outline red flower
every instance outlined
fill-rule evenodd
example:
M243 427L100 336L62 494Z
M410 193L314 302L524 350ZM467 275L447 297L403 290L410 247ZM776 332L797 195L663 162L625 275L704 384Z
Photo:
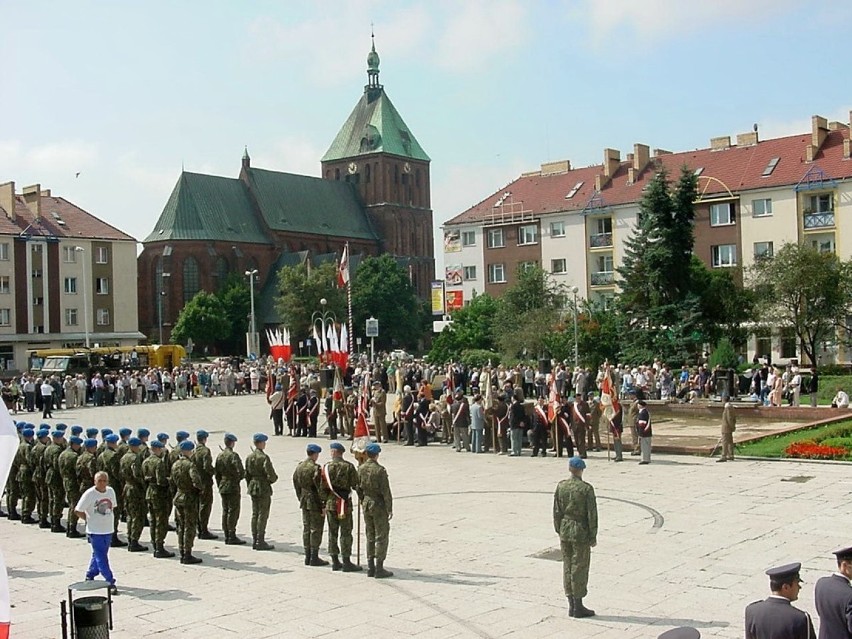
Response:
M803 441L790 444L785 450L785 454L789 457L811 459L833 459L842 458L848 455L849 451L843 447L836 447L819 444L813 441Z

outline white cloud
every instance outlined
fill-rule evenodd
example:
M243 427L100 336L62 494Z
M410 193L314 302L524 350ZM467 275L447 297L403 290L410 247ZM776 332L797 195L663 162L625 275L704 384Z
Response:
M811 121L811 117L803 117L792 119L788 119L773 117L769 117L759 122L760 139L768 139L788 136L800 134L809 134L812 128ZM825 117L830 122L835 120L849 125L850 114L849 106L837 108L827 112L813 114Z

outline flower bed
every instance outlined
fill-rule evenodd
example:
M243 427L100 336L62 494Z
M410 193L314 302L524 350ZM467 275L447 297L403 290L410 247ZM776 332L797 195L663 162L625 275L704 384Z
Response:
M805 441L795 442L786 447L785 451L785 455L793 458L814 459L838 459L846 457L850 452L844 447L840 446L830 446L809 440Z

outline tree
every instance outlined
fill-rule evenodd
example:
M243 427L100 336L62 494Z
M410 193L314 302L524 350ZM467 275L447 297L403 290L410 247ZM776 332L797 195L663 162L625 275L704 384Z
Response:
M497 300L488 294L483 294L473 298L468 305L452 313L452 322L432 341L432 348L429 354L430 361L437 362L443 362L458 359L463 351L470 350L493 351L497 346L494 338L496 318L499 306Z
M710 269L694 255L691 264L693 290L700 292L701 313L702 319L699 331L703 342L715 344L723 337L728 337L733 345L741 345L746 341L749 330L746 325L755 320L755 301L753 291L739 284L742 280L742 271L734 268Z
M502 352L509 358L523 357L536 358L545 355L547 350L547 336L554 331L559 321L565 293L562 286L554 283L548 274L539 267L527 268L519 267L516 283L506 291L500 299L496 320L495 341Z
M245 278L236 273L231 273L225 281L221 290L216 294L222 304L225 316L229 324L229 329L227 334L220 343L223 352L232 353L244 352L246 340L245 336L249 329L249 319L251 312L251 297L249 285ZM261 322L256 320L256 325L258 332L260 330Z
M822 253L812 248L794 243L785 243L774 256L758 259L750 270L751 284L761 317L769 318L772 323L792 330L797 337L806 358L812 363L816 363L818 349L822 343L848 339L846 319L852 305L852 261L842 262L835 253Z
M226 338L229 334L230 324L221 301L215 294L200 291L184 306L171 333L171 343L186 343L189 338L198 346L206 346L215 348L218 341Z
M346 321L347 315L346 292L337 286L337 265L333 262L328 262L308 268L307 263L282 268L279 273L279 289L281 293L277 301L277 307L282 319L282 324L291 332L291 341L296 343L307 338L312 338L312 317L314 313L329 312L339 321ZM322 298L326 300L325 307L321 303Z

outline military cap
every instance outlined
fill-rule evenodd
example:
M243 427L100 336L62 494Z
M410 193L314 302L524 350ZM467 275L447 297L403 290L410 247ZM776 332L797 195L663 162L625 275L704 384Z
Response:
M319 453L323 450L322 449L319 445L312 443L307 445L306 450L308 454L312 454Z
M659 635L657 639L700 639L701 636L699 631L692 627L680 627L671 629Z
M275 390L277 391L282 390L282 385L280 384L276 384L275 386Z
M196 431L196 438L199 439L205 439L209 437L209 433L206 430L200 429Z
M40 439L47 437L50 435L50 431L47 429L39 429L36 434L36 436Z
M55 427L58 430L60 430L64 432L67 428L67 425L64 423L57 423Z
M256 442L265 442L268 440L268 436L266 434L262 433L255 433L253 436L253 441Z
M85 448L97 448L98 444L97 440L93 438L89 438L85 440L84 444Z
M159 441L163 442L168 440L170 436L166 433L162 432L157 434L156 439Z
M381 386L381 381L377 380L376 380L372 382L372 386Z
M120 437L126 437L131 435L132 434L132 430L130 428L124 427L119 430Z
M70 427L70 431L72 435L79 435L83 432L83 428L78 425L74 425Z
M190 434L186 431L182 430L176 432L176 438L179 442L189 438Z
M232 433L227 433L224 435L224 439L227 443L228 441L233 442L237 442L238 440L236 436Z
M31 428L26 428L22 430L22 435L25 437L34 437L35 433L35 431Z
M182 451L191 451L193 450L195 446L193 442L189 440L185 440L179 444L179 449Z
M56 438L63 438L64 436L64 432L58 429L51 432L51 437Z
M128 441L128 445L132 447L137 447L142 445L142 440L137 437L131 437Z
M339 442L335 441L329 445L330 450L335 450L343 452L345 452L345 448L344 445Z
M376 443L371 443L365 448L365 452L369 455L373 456L378 455L381 451L381 446Z
M109 428L102 428L100 432L102 438L106 438L108 435L113 434L113 430Z
M81 445L83 442L82 438L78 436L74 435L69 438L69 443L73 445Z
M19 421L15 422L16 431L20 432L23 430L26 424L24 421Z
M140 428L137 432L137 436L141 439L143 437L148 437L150 436L150 432L148 429L144 428Z
M152 449L157 448L155 449L160 449L164 448L164 444L163 442L159 440L155 440L150 445Z
M107 443L116 443L119 441L120 437L116 434L113 433L108 435L104 438Z
M799 574L801 567L801 563L795 562L766 570L765 574L770 577L770 581L785 582L795 579L799 579Z
M644 407L648 404L644 401L646 400L638 400L637 405L640 406Z
M847 561L852 560L852 546L843 548L832 552L836 557L838 561Z
M50 425L46 423L41 423L39 427L40 430L50 430Z
M586 465L585 461L579 456L573 456L569 461L569 468L574 469L585 469Z
M97 428L91 427L86 429L86 437L89 438L96 438L99 433L99 429Z

